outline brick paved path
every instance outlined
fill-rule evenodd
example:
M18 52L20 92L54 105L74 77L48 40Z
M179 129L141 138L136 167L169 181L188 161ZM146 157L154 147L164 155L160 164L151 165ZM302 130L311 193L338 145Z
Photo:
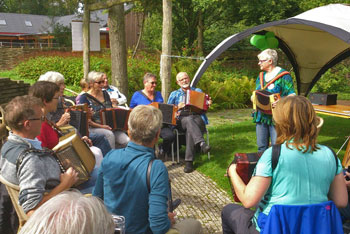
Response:
M164 163L167 167L172 183L172 191L173 199L179 198L183 201L176 210L177 218L180 219L191 217L195 218L202 223L204 234L222 233L221 220L221 209L227 204L232 202L229 196L225 191L218 187L214 181L197 171L187 174L183 172L184 167L183 164L173 164L170 160Z

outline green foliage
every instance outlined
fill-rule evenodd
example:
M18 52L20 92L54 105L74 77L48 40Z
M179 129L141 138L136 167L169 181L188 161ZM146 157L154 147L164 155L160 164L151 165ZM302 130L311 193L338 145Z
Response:
M54 42L59 44L60 47L71 47L72 45L71 32L71 28L69 27L64 26L60 24L54 24L53 29Z
M155 51L160 51L161 49L162 41L162 18L160 14L153 14L151 15L145 19L145 23L144 27L142 40L148 49Z
M350 67L345 63L340 63L326 72L315 85L311 91L312 92L328 93L332 92L334 93L344 91L349 91L350 81Z
M82 58L76 57L66 57L52 56L50 57L38 57L32 58L19 64L15 69L16 72L21 79L26 79L37 80L40 76L48 71L55 71L59 72L64 75L66 84L69 85L79 86L80 79L83 78L83 63ZM107 66L110 66L110 61L103 58L91 57L90 64L90 69L98 71Z

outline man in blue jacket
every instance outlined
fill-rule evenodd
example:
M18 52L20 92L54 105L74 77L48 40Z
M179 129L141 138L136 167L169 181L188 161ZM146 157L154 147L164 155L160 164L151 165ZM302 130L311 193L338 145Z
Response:
M174 213L168 212L167 207L169 189L168 174L167 169L161 160L154 160L151 168L150 177L150 192L148 189L146 178L149 161L155 158L153 147L158 140L162 123L162 115L161 111L151 106L140 105L133 109L129 116L128 127L128 132L130 140L126 148L113 150L105 156L102 162L93 195L97 196L104 200L104 204L111 213L124 216L126 221L126 233L152 233L157 234L166 233L174 228L179 233L201 233L201 226L199 222L194 220L185 221L186 225L183 225L184 221L175 225Z

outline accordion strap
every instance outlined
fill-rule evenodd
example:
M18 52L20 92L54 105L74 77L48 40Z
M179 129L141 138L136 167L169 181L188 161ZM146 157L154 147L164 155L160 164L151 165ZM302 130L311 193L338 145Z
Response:
M260 77L260 81L261 89L262 90L266 89L269 85L273 83L280 78L285 75L291 74L287 71L284 71L280 73L264 86L264 73L262 72L260 72L259 77Z
M46 153L53 156L57 162L59 166L62 173L63 173L66 171L63 166L61 162L59 160L57 156L53 150L47 149L46 148L42 150L31 148L27 149L26 149L20 153L16 161L16 173L18 173L18 170L24 159L27 156L31 153Z

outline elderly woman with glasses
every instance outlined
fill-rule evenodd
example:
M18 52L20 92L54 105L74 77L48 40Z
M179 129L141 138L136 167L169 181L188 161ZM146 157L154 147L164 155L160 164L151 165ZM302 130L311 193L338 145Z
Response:
M79 104L87 103L93 112L91 121L89 123L91 128L88 130L95 133L104 134L109 142L112 149L117 148L122 148L126 146L129 141L129 138L125 132L117 130L113 132L111 127L107 125L101 123L100 114L99 115L100 110L107 108L112 108L112 103L109 95L107 91L103 90L104 82L104 73L100 72L92 71L87 75L86 81L89 85L90 88L88 92L82 94L79 100Z
M151 73L146 73L143 78L144 90L136 91L133 95L130 102L130 107L133 108L139 105L147 105L153 102L157 102L162 103L164 102L163 98L160 92L155 90L157 85L157 79L155 75ZM161 131L160 136L163 140L163 144L159 147L160 149L160 155L157 156L162 157L166 155L170 155L171 149L171 144L175 138L173 131L169 125L163 124Z
M271 93L279 93L281 97L292 95L295 95L292 78L290 74L285 70L277 66L278 55L276 50L270 49L266 49L257 56L259 60L258 64L260 68L261 72L257 78L256 83L256 90L265 90ZM271 140L271 145L276 143L276 131L272 119L272 115L265 114L258 110L253 113L253 122L256 123L256 133L257 139L258 151L261 152L265 151L269 146L269 137ZM276 102L272 104L273 108L276 104Z

